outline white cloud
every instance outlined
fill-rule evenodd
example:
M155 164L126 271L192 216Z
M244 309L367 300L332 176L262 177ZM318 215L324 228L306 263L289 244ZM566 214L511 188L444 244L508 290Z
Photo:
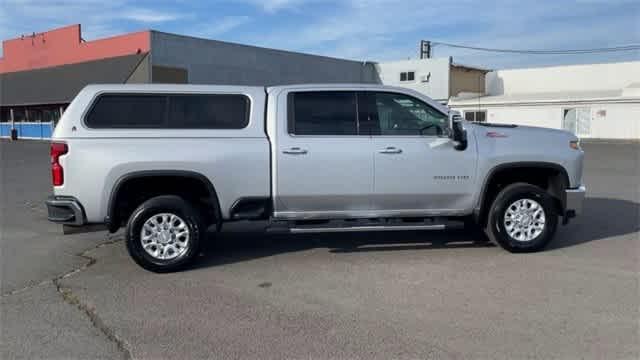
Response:
M617 11L612 4L635 6L622 1L605 3L573 3L550 1L525 2L497 1L472 2L468 1L445 2L420 0L352 0L344 2L340 8L305 24L292 31L285 29L261 36L258 42L262 45L317 53L360 60L391 60L417 57L419 40L423 39L489 47L555 49L601 47L640 42L640 22L638 18L640 6L636 5L634 11ZM598 59L616 59L633 58L634 54L611 54L603 56L539 57L472 52L437 46L434 49L436 56L454 56L458 61L491 67L514 66L527 66L533 64L602 61ZM640 54L635 54L635 59L640 59Z
M194 31L190 32L189 31L189 35L198 36L208 38L214 37L231 31L251 21L251 18L248 16L227 16L219 19L209 19L206 25L199 25L195 27Z
M164 12L161 12L149 9L137 8L126 10L122 18L139 22L148 23L158 23L176 20L180 18L180 14Z
M209 38L218 37L264 46L352 59L377 61L417 57L419 40L423 39L489 47L553 49L603 47L640 42L640 3L632 0L582 0L568 1L542 0L527 2L503 0L469 1L401 0L246 0L225 2L225 6L218 7L222 2L195 4L187 1L169 5L165 2L145 3L134 0L0 0L0 40L82 22L83 36L87 40L145 28L151 24L161 30ZM584 56L525 56L472 52L434 46L435 56L454 56L456 61L490 67L517 66L571 62L606 61L612 59L640 59L640 54L626 53ZM227 13L219 13L217 9L225 9Z
M423 0L405 0L401 2L385 0L379 1L352 0L342 2L333 7L332 11L304 24L293 31L289 29L283 29L260 36L258 42L265 46L272 46L324 54L330 56L350 58L360 60L375 60L392 55L400 56L404 58L415 53L412 49L419 38L414 40L414 33L427 26L436 26L450 21L451 15L458 12L455 4L444 4L432 7ZM405 51L399 49L404 47Z
M73 24L81 23L83 30L83 38L92 39L98 36L113 35L123 31L123 24L140 29L147 24L155 24L167 22L190 16L179 11L168 12L136 6L134 1L126 0L59 0L55 1L37 0L5 0L0 11L0 39L4 39L16 37L22 34L45 31L50 29Z
M256 6L260 8L264 11L268 13L275 13L282 10L288 9L299 9L306 5L313 3L324 3L326 4L330 2L326 0L243 0L252 5Z

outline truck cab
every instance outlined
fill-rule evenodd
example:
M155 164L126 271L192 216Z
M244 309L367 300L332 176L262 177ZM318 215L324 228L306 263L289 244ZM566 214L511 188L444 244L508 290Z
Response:
M270 88L268 92L269 104L274 104L275 113L270 113L267 132L271 141L272 173L274 218L301 219L440 216L471 214L474 200L474 182L476 178L477 150L473 135L464 149L451 137L453 131L447 108L432 100L406 89L385 88L373 88L369 86L303 86Z

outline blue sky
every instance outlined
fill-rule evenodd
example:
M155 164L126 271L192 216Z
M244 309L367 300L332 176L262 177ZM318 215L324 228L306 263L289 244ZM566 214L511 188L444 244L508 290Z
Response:
M134 31L149 29L254 45L360 60L380 61L416 58L420 39L426 39L486 47L532 49L594 48L640 43L640 0L553 0L528 1L506 0L502 1L352 0L216 0L212 1L78 0L1 0L0 5L0 40L77 23L82 23L84 39L89 40ZM453 56L456 62L493 68L505 68L562 64L640 60L640 52L633 52L566 56L494 54L434 47L434 56Z

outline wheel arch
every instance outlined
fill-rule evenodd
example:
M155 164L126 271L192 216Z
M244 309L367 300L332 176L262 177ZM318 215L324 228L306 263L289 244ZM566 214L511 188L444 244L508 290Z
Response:
M548 188L544 188L557 200L557 204L560 214L564 214L566 199L564 191L569 185L569 177L566 169L560 164L551 162L547 162L528 161L526 162L510 162L497 165L490 169L484 179L474 211L474 217L478 223L484 226L486 224L491 204L497 193L494 193L492 187L504 175L520 170L532 171L541 170L545 171L549 180ZM520 178L516 175L512 179L520 179L511 181L518 181L528 182L526 178ZM550 175L553 171L556 175Z
M115 182L108 198L107 209L107 214L104 220L108 230L113 233L121 226L121 222L117 214L117 207L120 200L119 197L128 184L135 180L147 179L156 177L159 178L167 178L186 179L200 183L207 191L209 203L214 214L216 227L219 230L222 223L222 215L218 196L214 186L210 180L204 175L198 172L186 170L144 170L127 173L119 177Z

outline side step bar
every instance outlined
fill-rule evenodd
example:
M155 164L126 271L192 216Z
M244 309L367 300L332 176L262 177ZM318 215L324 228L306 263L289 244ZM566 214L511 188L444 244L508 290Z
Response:
M311 233L334 232L347 232L370 231L391 231L414 230L442 230L447 227L443 224L436 225L397 225L389 226L379 225L363 226L341 227L298 227L288 229L292 233Z
M272 219L267 229L268 232L301 233L345 232L376 231L395 231L418 230L441 230L451 228L459 228L462 224L458 222L452 221L442 218L414 218L410 219L394 218L383 218L381 219L360 219L326 220L292 221L276 220Z

